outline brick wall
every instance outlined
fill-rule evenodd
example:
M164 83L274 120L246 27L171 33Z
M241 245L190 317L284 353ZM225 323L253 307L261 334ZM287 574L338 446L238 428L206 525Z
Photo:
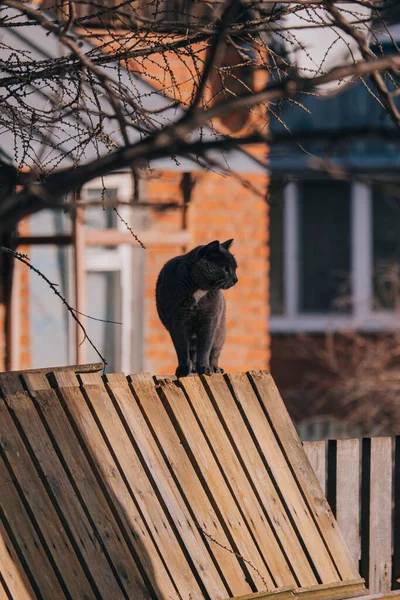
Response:
M197 179L188 213L188 226L193 240L192 247L218 239L222 241L233 237L235 241L232 250L237 259L239 284L225 293L227 304L227 338L221 359L221 365L227 371L268 368L269 359L268 306L268 206L265 200L266 177L262 175L251 175L252 185L259 190L259 195L243 186L235 177L226 177L213 173L194 173ZM147 252L145 320L145 371L161 374L172 374L176 367L176 357L170 337L158 319L155 303L155 286L158 273L167 260L187 250L179 247L159 247L150 248ZM181 175L164 173L158 181L149 185L148 194L150 200L167 198L169 194L168 187L174 185L179 198L179 183ZM152 215L152 226L165 230L173 231L181 228L179 211L163 216Z
M19 337L17 350L18 354L19 368L24 369L29 368L31 364L30 333L30 318L29 287L30 273L28 268L16 261L14 268L14 277L18 279L18 292L19 314L20 321L19 324ZM6 310L4 302L3 290L0 291L0 371L6 370ZM26 235L29 233L29 220L25 220L20 223L19 228L21 234ZM29 254L29 247L20 246L17 250L23 254ZM0 281L0 287L4 282Z

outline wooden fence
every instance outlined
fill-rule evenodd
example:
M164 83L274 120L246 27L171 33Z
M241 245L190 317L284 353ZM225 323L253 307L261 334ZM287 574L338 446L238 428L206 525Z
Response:
M400 435L395 438L383 437L357 439L305 442L304 447L322 488L336 517L355 564L359 566L360 574L364 577L371 592L386 592L392 589L400 589Z

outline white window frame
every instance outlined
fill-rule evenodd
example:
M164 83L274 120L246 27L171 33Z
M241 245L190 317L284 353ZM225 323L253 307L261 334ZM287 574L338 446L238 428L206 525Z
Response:
M373 291L372 286L373 261L372 210L372 192L368 185L357 182L351 183L350 199L351 207L351 256L352 314L343 315L335 313L324 314L316 313L302 313L299 308L299 275L300 269L299 224L299 203L298 182L291 182L284 187L283 236L283 286L284 292L283 315L270 315L270 333L305 333L352 330L375 332L400 329L400 317L395 311L373 311L372 306Z
M139 335L133 335L134 323L134 310L140 310L140 307L134 307L133 273L134 269L134 247L130 244L120 244L113 247L102 248L92 255L87 251L94 246L86 246L85 253L85 272L118 272L120 279L120 297L121 319L122 325L114 325L121 330L117 336L119 341L120 355L117 359L118 370L125 373L133 373L135 359L138 360L138 350L133 348L133 341L143 347ZM81 200L86 200L85 193L89 190L97 189L101 190L105 187L109 189L116 189L118 200L125 202L130 202L133 193L132 184L132 176L128 173L121 173L92 180L83 187L81 194ZM133 211L130 206L118 205L118 212L127 223L131 225ZM70 331L70 355L72 360L75 351L74 334ZM118 218L115 228L121 231L126 231L126 225ZM84 312L90 316L90 307L87 306Z

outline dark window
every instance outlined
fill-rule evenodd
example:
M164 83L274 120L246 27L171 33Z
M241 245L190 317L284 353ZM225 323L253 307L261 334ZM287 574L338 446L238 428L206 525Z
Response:
M270 275L269 279L270 289L270 306L272 315L281 315L284 311L284 277L283 273L284 265L284 193L284 187L282 183L278 182L271 182L270 186L268 199L269 205L270 239L269 241L270 249Z
M400 308L400 198L391 195L390 190L381 187L374 189L373 196L373 306L375 310Z
M300 279L299 283L300 297L300 310L307 312L325 313L333 311L340 312L348 312L350 303L350 194L350 188L347 183L334 181L304 182L299 185L299 223Z

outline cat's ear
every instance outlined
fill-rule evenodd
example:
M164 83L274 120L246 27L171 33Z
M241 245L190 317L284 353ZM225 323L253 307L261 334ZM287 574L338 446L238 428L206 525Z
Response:
M227 251L231 246L234 240L232 239L230 239L226 241L222 243L221 242L221 246L223 246Z
M220 244L218 240L215 240L204 246L201 249L198 256L201 258L213 253L217 252L220 248Z

